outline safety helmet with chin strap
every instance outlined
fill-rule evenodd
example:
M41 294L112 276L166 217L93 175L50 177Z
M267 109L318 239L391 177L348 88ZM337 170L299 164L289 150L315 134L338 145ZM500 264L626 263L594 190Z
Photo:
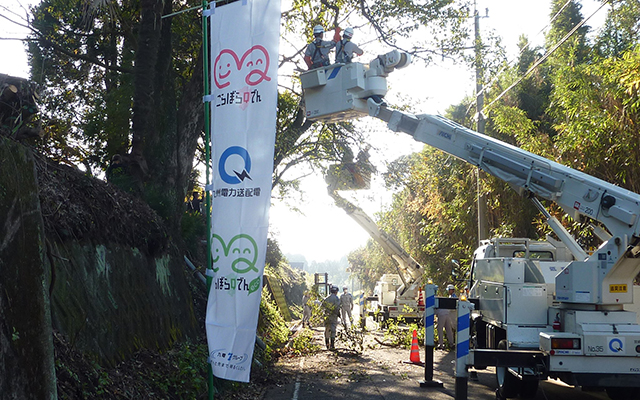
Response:
M313 29L313 33L314 35L323 34L324 32L324 28L320 25L315 25Z
M351 39L353 36L354 32L353 28L349 27L350 28L346 28L344 32L344 38L347 39Z

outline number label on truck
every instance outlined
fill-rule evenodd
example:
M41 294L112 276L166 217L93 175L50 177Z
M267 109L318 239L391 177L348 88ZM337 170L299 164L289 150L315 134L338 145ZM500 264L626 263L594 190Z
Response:
M598 345L600 346L587 346L588 351L592 353L603 353L604 351L604 346Z

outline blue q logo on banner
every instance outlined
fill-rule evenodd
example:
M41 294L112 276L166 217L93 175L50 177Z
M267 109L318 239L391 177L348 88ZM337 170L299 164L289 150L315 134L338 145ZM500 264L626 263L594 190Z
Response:
M243 182L245 178L251 180L249 173L251 170L251 158L247 150L239 146L231 146L224 151L219 159L218 170L222 180L226 183L231 184L239 184ZM240 172L233 169L234 176L227 173L226 166L227 161L232 154L239 156L244 160L244 165Z

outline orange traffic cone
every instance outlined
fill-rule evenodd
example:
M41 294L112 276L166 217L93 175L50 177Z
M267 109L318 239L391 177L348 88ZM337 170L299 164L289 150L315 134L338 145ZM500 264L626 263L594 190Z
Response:
M423 295L423 293L422 288L419 288L419 293L418 304L416 305L421 306L425 306Z
M411 347L410 358L410 362L417 364L421 363L418 343L417 332L416 330L413 330L413 334Z

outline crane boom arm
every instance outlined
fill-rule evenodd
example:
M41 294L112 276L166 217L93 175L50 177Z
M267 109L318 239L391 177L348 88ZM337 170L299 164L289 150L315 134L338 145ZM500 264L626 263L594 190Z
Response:
M410 57L395 50L371 61L369 66L360 63L338 64L307 72L301 76L307 116L316 120L337 122L368 115L384 120L391 130L410 134L415 139L461 159L508 183L521 194L553 201L575 220L585 216L600 222L609 231L602 245L590 257L555 219L546 214L549 224L571 251L576 260L563 269L556 277L557 300L568 302L588 304L621 304L633 302L632 288L634 279L640 270L640 195L563 165L466 128L441 116L431 115L415 115L387 108L381 97L387 93L386 78L391 71L409 65ZM534 202L539 209L542 204Z
M369 115L386 121L391 130L408 133L418 140L472 164L509 183L521 193L528 192L538 197L556 202L564 211L575 219L582 215L601 222L613 236L619 237L626 242L631 242L631 238L640 236L640 195L581 172L466 128L452 121L437 115L413 115L404 112L388 109L381 99L387 92L386 76L396 69L406 67L410 62L410 57L395 50L371 61L369 65L357 63L338 64L309 71L301 75L307 117L320 121L337 122Z
M556 202L566 212L577 220L580 214L599 221L615 236L625 236L629 239L633 236L640 236L639 228L640 195L594 177L466 128L441 116L431 115L423 115L417 116L390 109L370 99L368 103L370 109L369 114L385 121L391 130L410 134L416 140L427 144L474 165L503 180L522 193L529 192L538 197Z
M384 231L380 229L374 221L361 209L342 197L335 191L330 191L330 194L337 206L341 208L356 222L382 247L386 254L392 257L397 264L404 287L401 291L405 290L413 283L419 281L423 272L422 266L410 255L391 237ZM407 281L405 275L408 273L412 279Z
M536 206L543 211L549 225L570 250L576 259L556 276L556 299L571 303L595 304L599 305L633 303L633 281L640 271L640 242L639 233L640 195L594 177L468 129L454 122L439 116L429 115L416 116L398 111L392 110L370 98L367 102L370 115L386 121L390 130L409 133L417 140L443 151L471 164L508 183L517 191L532 197ZM583 215L601 222L613 235L590 257L555 218L550 216L535 197L539 197L553 201L576 220Z

